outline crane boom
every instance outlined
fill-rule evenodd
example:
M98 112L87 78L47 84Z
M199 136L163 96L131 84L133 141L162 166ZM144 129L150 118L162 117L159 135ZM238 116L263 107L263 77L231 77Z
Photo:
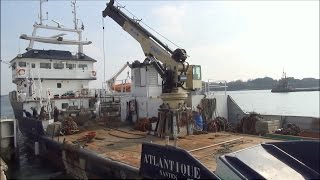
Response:
M109 16L111 18L133 37L138 41L141 43L141 38L147 38L145 37L151 38L156 42L159 44L167 51L171 54L174 52L166 45L157 38L154 36L143 27L136 22L121 11L112 4L114 4L114 0L111 0L108 4L106 8L103 12L103 17ZM129 29L129 28L133 28L134 29ZM139 36L140 34L140 38Z
M189 65L186 61L187 55L185 49L177 49L173 51L166 45L144 28L138 22L124 14L121 10L114 6L113 5L115 0L111 0L110 2L102 13L103 17L109 16L111 18L136 40L139 42L146 57L156 68L159 73L163 79L163 93L170 93L177 92L179 88L184 88L183 85L186 80L186 73L188 69ZM159 60L162 64L158 63Z

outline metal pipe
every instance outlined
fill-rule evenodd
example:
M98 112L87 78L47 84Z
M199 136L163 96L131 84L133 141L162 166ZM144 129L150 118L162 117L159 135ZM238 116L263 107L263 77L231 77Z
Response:
M39 142L35 142L34 145L34 152L36 156L39 155Z
M76 29L62 28L51 26L46 25L42 25L34 24L33 26L37 28L49 29L54 30L64 31L73 32L80 32L83 30Z
M241 138L238 138L226 141L219 143L206 146L199 148L198 148L191 150L187 151L190 152L188 153L193 152L204 149L216 146L230 142L242 139L244 137L239 137Z
M14 147L17 148L18 142L17 144L18 139L17 141L18 136L17 131L18 133L17 129L18 131L17 126L17 122L16 121L18 120L14 119Z

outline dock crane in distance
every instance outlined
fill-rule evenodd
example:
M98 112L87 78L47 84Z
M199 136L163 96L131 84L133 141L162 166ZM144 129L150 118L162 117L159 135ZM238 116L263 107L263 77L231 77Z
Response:
M185 101L188 96L188 92L193 91L202 87L201 74L201 66L197 65L190 65L186 60L188 56L184 49L177 48L176 50L172 50L147 30L139 24L139 22L129 17L118 8L119 7L114 6L114 0L110 0L102 14L104 18L108 16L112 19L137 41L139 42L146 57L145 61L154 66L156 70L162 78L162 93L160 98L163 100L165 108L171 112L172 116L171 120L165 120L171 122L173 128L177 128L177 112L181 110L185 105Z
M119 75L129 66L130 66L129 62L126 62L120 70L114 74L111 78L106 81L107 87L109 91L118 91L116 86L115 83L116 80ZM127 87L128 84L127 83L123 85L126 86L124 87ZM126 92L128 89L126 88Z

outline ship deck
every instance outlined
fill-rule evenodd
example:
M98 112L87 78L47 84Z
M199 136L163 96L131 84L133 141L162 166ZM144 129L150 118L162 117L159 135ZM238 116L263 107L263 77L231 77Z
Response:
M89 130L85 130L76 134L64 136L56 137L53 139L61 142L62 139L75 143L81 144L84 148L93 152L102 157L107 158L138 168L140 167L140 159L143 142L151 142L156 144L165 145L165 139L148 134L144 132L133 130L129 128L123 128L113 129L102 126L98 126ZM263 137L226 132L216 132L218 133L213 133L194 135L190 135L182 138L178 138L177 143L177 147L181 148L187 151L197 159L211 171L216 171L216 158L220 155L232 152L266 142L274 142L279 140L261 138ZM96 137L90 142L83 140L86 134L91 131L96 131ZM170 145L173 145L173 140L170 140Z

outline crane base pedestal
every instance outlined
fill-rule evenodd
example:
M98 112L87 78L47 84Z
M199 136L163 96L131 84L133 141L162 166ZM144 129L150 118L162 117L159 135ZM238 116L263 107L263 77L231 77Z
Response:
M172 109L173 110L178 109L182 106L183 106L188 96L187 93L162 93L161 98L163 100L164 104L165 104L169 106L168 109Z
M169 136L171 140L172 139L176 139L178 137L182 137L184 136L193 134L192 130L193 122L192 113L191 108L170 109L166 108L161 108L159 109L158 118L158 123L156 131L157 135L161 137Z

